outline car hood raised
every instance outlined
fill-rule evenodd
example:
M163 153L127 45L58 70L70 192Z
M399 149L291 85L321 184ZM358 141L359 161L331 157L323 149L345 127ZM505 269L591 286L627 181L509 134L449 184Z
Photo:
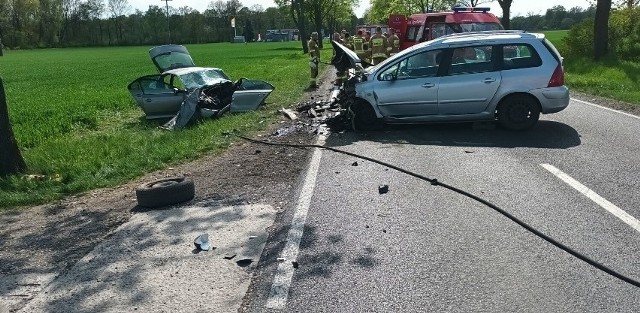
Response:
M149 50L149 54L154 64L160 73L162 73L169 70L181 68L194 67L195 65L190 55L185 47L181 45L175 45L172 44L168 45L164 45L155 47Z

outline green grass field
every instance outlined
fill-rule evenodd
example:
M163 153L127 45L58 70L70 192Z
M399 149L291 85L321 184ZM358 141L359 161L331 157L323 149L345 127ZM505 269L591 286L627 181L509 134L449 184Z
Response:
M572 90L581 91L590 94L597 95L632 103L640 105L640 63L618 60L611 57L596 63L588 56L578 58L570 57L565 57L564 62L566 77L566 83ZM562 55L565 48L565 43L561 40L569 34L567 30L544 32L546 37L555 44Z
M130 47L7 51L0 61L13 130L29 169L28 174L44 175L49 178L37 181L14 177L0 180L0 208L44 202L98 187L111 186L128 181L145 173L226 148L233 139L227 135L230 131L241 134L264 128L276 117L275 111L279 108L293 105L303 97L303 90L308 84L308 57L303 55L300 42L285 43L219 44L186 45L196 64L202 66L221 67L233 80L243 77L266 80L277 88L268 99L265 110L233 115L229 113L219 120L208 120L183 130L172 132L159 130L160 121L146 121L125 86L138 77L157 72L148 56L148 47ZM332 52L327 46L321 58L328 62Z

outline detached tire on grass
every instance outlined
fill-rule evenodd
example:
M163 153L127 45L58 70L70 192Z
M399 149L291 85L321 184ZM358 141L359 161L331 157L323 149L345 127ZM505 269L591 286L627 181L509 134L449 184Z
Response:
M139 207L155 208L185 202L194 198L195 194L195 189L193 181L189 178L185 177L170 177L142 184L136 188L136 195Z

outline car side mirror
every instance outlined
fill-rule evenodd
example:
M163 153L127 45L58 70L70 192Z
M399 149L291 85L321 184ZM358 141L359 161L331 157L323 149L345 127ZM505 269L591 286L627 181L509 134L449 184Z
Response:
M391 81L396 80L396 76L390 73L389 73L382 75L382 80L385 81Z

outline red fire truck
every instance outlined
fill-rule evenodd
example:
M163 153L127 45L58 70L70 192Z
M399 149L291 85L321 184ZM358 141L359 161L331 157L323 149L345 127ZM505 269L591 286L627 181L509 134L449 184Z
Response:
M408 17L394 14L389 17L388 27L400 32L398 36L400 39L400 48L405 49L417 43L433 39L448 34L464 32L479 31L498 30L503 29L499 19L493 14L488 12L490 8L481 8L453 7L453 11L441 12L434 12L415 14Z

